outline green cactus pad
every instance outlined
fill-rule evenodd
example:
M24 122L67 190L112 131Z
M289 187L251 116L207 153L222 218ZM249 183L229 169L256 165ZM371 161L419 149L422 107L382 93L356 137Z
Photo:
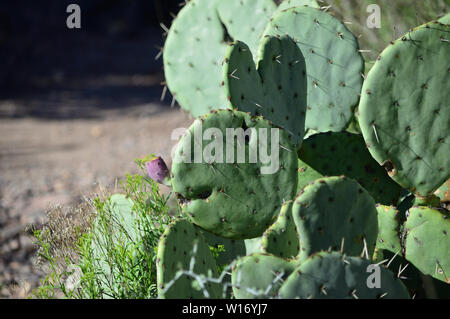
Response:
M264 29L269 21L271 16L277 8L276 4L271 0L225 0L227 1L219 0L217 4L217 11L220 19L225 26L228 33L233 39L242 41L248 44L252 52L256 52Z
M276 296L285 279L290 275L295 268L297 264L271 255L256 253L239 259L232 271L232 280L234 296L238 299L248 299L267 298Z
M296 227L292 217L292 201L289 202L284 204L277 220L274 224L267 229L263 235L262 242L262 247L264 252L283 258L293 259L300 253L299 241L299 237L297 233Z
M393 272L400 275L402 281L408 289L410 296L414 296L414 299L450 299L450 290L448 284L444 282L427 275L425 275L410 262L400 255L396 255L389 251L383 250L384 260L389 260L383 264L386 265L389 263L389 269Z
M211 110L230 107L222 86L222 63L227 47L227 41L241 40L249 44L252 49L256 51L262 33L276 7L272 0L249 0L245 1L235 0L191 0L180 12L170 28L164 48L164 63L165 75L168 87L182 108L186 109L195 117L205 114Z
M380 272L380 288L374 287L369 289L368 282L373 282L369 277L374 272L368 271L371 261L355 257L348 257L336 252L320 252L310 257L297 268L286 280L279 292L281 298L288 299L300 298L317 299L373 299L380 298L409 299L408 291L399 278L398 278L389 270L381 266L378 268Z
M384 250L388 250L394 253L402 254L402 250L400 236L400 221L399 212L396 208L391 206L377 205L378 221L378 236L376 246L379 249Z
M330 15L318 9L304 6L282 11L274 16L263 34L281 37L287 35L293 38L302 52L305 59L307 74L307 103L306 128L321 132L332 131L341 131L345 129L353 117L354 108L358 103L363 81L364 63L356 37L349 31L345 25Z
M356 181L345 177L330 177L317 180L303 189L294 201L292 213L300 239L300 250L299 260L304 260L314 253L324 250L341 250L345 253L352 256L360 256L364 249L364 238L367 245L368 256L372 256L375 247L378 229L377 224L377 214L375 202L365 189L360 186Z
M449 203L450 201L450 179L449 179L435 191L434 195L438 196L443 203Z
M114 194L110 197L109 201L111 216L112 219L123 227L125 232L127 233L129 237L135 240L137 235L136 230L136 218L135 213L133 210L134 203L132 199L123 194Z
M343 132L336 133L332 132L328 132L311 136L303 142L303 145L299 152L299 186L303 186L312 181L320 177L327 176L337 176L344 175L355 180L368 191L370 195L374 198L376 203L391 205L397 205L402 190L400 186L389 177L384 168L379 165L371 156L366 147L363 137L360 135Z
M283 0L279 5L276 12L278 12L289 9L295 7L305 6L306 5L312 7L318 8L320 7L317 1L315 0Z
M229 110L220 110L198 118L192 125L185 136L181 138L175 151L172 169L173 176L172 180L173 188L177 195L183 211L193 223L210 232L229 239L248 239L258 237L275 221L284 202L293 199L297 183L297 157L287 132L276 128L260 117L252 117L246 113ZM227 128L229 133L234 129L251 132L246 138L233 138L231 133L227 139ZM265 153L274 154L271 168L260 155ZM279 136L278 146L274 144L272 153L272 137L276 137L277 131ZM245 155L245 161L238 158L240 153ZM227 148L234 151L234 159L231 152L227 152ZM196 164L195 154L204 156L199 157ZM267 153L262 146L265 140ZM207 140L207 133L211 133L210 140ZM221 150L223 158L218 158ZM207 157L215 151L216 155ZM223 140L223 149L219 148ZM264 139L263 132L268 134ZM252 155L258 153L257 157ZM278 165L276 159L278 154Z
M275 124L283 128L290 133L293 143L301 145L305 131L306 97L306 70L303 55L295 43L288 37L277 38L268 36L262 40L259 50L258 70L256 69L251 51L246 44L238 41L231 46L226 55L224 66L224 78L226 93L233 107L244 112L249 112L253 115L261 115Z
M119 269L110 263L108 259L108 252L104 252L104 247L120 247L127 250L134 246L140 235L137 231L136 216L133 210L134 203L128 196L121 194L112 194L107 202L108 207L104 209L105 216L94 220L95 224L93 228L96 232L93 237L92 246L92 256L98 263L102 270L102 275L97 277L98 283L100 285L103 298L114 295L117 287L111 286L110 278L116 278ZM106 227L109 232L104 232ZM103 224L106 220L107 225Z
M244 240L245 245L246 249L246 255L248 255L256 253L263 253L262 240L262 236L260 237L255 238L251 239L248 239Z
M425 196L431 194L450 177L450 145L449 141L450 119L450 92L449 88L450 72L449 58L450 54L450 27L434 22L419 27L406 34L384 50L369 73L363 87L361 102L359 108L361 129L365 140L374 159L388 170L392 178L403 187L421 196Z
M404 244L405 254L405 258L415 266L422 272L447 283L450 283L450 223L450 217L447 211L440 211L425 207L414 207L409 210L409 215L405 224L406 238Z
M450 13L447 14L438 20L438 22L441 22L439 23L450 25Z
M431 194L433 195L430 195L425 197L415 196L412 206L424 206L435 207L439 206L440 202L440 198L438 196Z
M166 291L165 286L171 282L180 270L189 270L191 261L194 253L195 262L193 271L197 274L217 278L217 266L204 237L199 230L186 220L181 219L177 219L169 225L160 239L158 246L158 250L156 263L157 269L157 275L158 297L168 299L191 299L204 298L203 292L194 288L193 284L196 281L191 277L183 275L174 282ZM211 298L219 298L222 294L222 290L219 284L206 283L206 288L209 293ZM194 252L194 246L196 246L196 252Z
M206 241L209 246L217 248L221 244L224 248L224 252L221 252L217 259L216 258L216 263L221 266L230 264L234 260L239 257L247 255L246 250L245 244L244 240L232 240L217 236L211 233L202 230L203 237L204 236Z

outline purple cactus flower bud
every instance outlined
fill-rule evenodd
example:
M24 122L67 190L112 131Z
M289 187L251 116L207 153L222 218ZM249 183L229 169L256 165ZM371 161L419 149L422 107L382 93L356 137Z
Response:
M170 173L164 161L161 157L156 157L151 160L147 162L146 163L146 170L149 177L153 180L161 184L168 184L169 178Z

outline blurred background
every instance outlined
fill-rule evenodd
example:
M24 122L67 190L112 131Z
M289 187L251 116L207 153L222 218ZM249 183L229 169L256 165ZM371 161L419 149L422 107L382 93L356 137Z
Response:
M137 171L134 159L154 152L169 160L171 145L170 134L174 128L190 126L192 119L177 106L172 109L170 93L161 101L164 79L162 58L155 59L164 43L163 29L161 23L168 27L184 1L170 0L49 0L42 1L3 0L0 4L0 280L0 298L26 297L37 284L42 274L32 266L31 260L35 249L25 230L29 225L38 226L45 221L45 211L56 205L74 205L85 195L97 191L101 184L114 190L118 179ZM391 41L399 37L410 28L439 17L449 11L450 0L321 0L321 5L347 23L348 27L358 36L369 68L380 51ZM366 25L368 4L379 4L381 10L382 24L380 29L368 29ZM66 7L74 2L81 7L81 29L68 29Z

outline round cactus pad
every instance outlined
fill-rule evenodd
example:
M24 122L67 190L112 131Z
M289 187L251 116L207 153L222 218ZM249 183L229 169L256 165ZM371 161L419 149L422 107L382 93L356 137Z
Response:
M280 37L286 35L290 36L297 44L305 59L307 78L307 103L306 128L321 132L332 131L342 131L348 126L353 117L353 111L358 102L363 81L364 63L356 37L347 29L345 25L335 18L319 9L303 6L282 11L275 15L265 30L264 34Z
M175 150L172 168L173 178L172 177L173 189L177 194L183 212L198 226L217 235L231 239L246 239L258 237L275 221L284 202L294 197L297 181L297 155L287 132L272 125L261 117L253 117L243 112L228 110L219 110L198 118L180 140Z
M423 273L450 284L450 216L448 211L440 211L425 207L414 207L409 210L409 215L405 224L406 238L404 245L405 251L405 258L415 266Z
M344 132L328 132L313 135L305 140L299 152L299 189L315 179L325 176L337 176L344 175L355 180L368 191L377 203L388 205L397 205L402 189L401 187L390 178L384 168L379 165L372 157L366 147L365 141L361 135Z
M373 299L380 298L409 299L409 295L407 289L401 281L389 270L381 266L378 267L379 271L379 289L376 285L372 288L368 288L368 282L376 284L376 280L372 281L369 277L372 273L368 270L372 263L371 261L357 257L348 257L336 252L321 252L312 256L302 263L286 280L279 292L281 298L286 299L293 299L297 298L306 299Z
M363 87L361 101L359 108L361 129L369 149L374 159L388 170L390 176L400 185L418 195L423 196L431 194L450 177L450 102L450 26L432 22L419 27L406 34L384 50L369 73Z
M267 298L276 296L285 279L292 273L296 266L296 262L290 262L280 258L270 255L256 253L239 259L232 271L232 280L234 296L238 299L246 299Z
M158 294L160 298L172 299L173 298L182 299L204 298L203 291L193 288L194 278L184 275L172 282L180 270L189 270L191 262L194 257L194 273L211 277L216 278L218 277L216 264L204 237L199 230L186 220L178 219L168 226L162 236L158 245L158 250L156 263L157 269L157 276ZM222 293L220 285L207 283L205 287L212 298L220 298ZM168 288L165 287L170 283L172 285Z
M256 51L260 37L276 6L272 0L226 0L191 0L180 12L170 28L164 48L164 63L165 75L168 87L182 108L186 109L195 117L205 114L214 109L225 108L229 106L222 84L222 64L227 48L227 41L241 40L247 43Z
M303 189L294 201L292 213L300 239L300 252L299 259L304 260L314 253L324 250L340 250L351 256L360 256L366 247L368 256L372 256L375 247L378 229L377 224L377 214L375 202L365 189L354 180L344 177L330 177L317 180Z
M306 99L306 70L303 55L291 38L287 37L276 38L268 36L262 40L259 52L258 70L256 69L252 54L248 46L241 42L234 43L227 52L224 65L224 78L226 93L233 107L244 112L249 112L254 115L260 115L289 132L294 143L301 145L305 131Z

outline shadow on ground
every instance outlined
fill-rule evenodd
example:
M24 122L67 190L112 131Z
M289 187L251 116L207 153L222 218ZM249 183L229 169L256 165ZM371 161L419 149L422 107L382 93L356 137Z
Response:
M19 0L12 2L1 2L0 7L0 58L2 62L0 73L0 118L14 118L29 117L55 119L93 118L100 116L103 110L122 110L128 107L159 102L161 96L163 79L162 59L154 60L164 42L163 31L158 22L169 24L170 17L169 12L178 10L177 1L145 0L130 1L120 0L85 0L77 1L81 9L81 29L68 29L65 22L69 15L66 11L67 5L73 1L54 0L42 2L34 2Z

